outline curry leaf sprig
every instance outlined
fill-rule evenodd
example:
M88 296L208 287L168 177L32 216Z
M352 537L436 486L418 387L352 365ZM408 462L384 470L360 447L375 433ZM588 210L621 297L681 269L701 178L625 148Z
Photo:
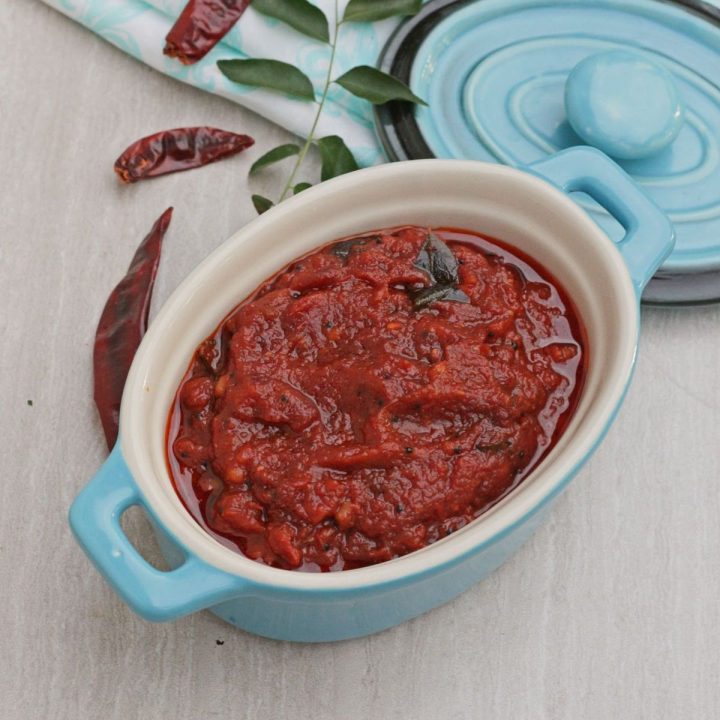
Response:
M311 187L311 182L298 182L298 176L309 149L314 145L319 151L321 159L321 181L359 169L357 161L341 137L337 136L316 137L317 128L332 84L337 84L355 96L377 105L396 100L425 104L409 87L395 77L369 66L357 66L334 78L333 73L338 41L343 25L356 22L373 22L394 16L413 15L420 9L423 0L350 0L341 19L336 0L332 28L322 10L306 0L253 0L252 7L263 14L281 21L301 33L329 45L328 69L322 86L317 92L309 78L294 65L272 59L238 59L217 61L220 70L230 81L288 95L299 100L316 104L316 112L304 144L287 143L271 149L258 159L250 168L251 176L274 164L291 157L297 158L284 185L275 202L258 194L251 197L257 213L262 213L288 197Z

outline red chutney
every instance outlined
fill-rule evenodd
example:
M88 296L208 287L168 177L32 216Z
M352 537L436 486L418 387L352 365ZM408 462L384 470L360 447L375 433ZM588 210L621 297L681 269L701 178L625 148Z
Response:
M292 263L240 304L198 349L177 394L168 425L168 460L178 494L199 524L220 541L254 560L279 568L318 571L351 569L392 559L431 544L468 524L516 485L548 451L571 416L585 375L586 340L573 306L555 280L535 262L496 241L463 231L440 229L433 231L456 258L457 285L464 302L441 298L415 310L412 299L433 277L416 265L430 234L427 229L403 226L328 245Z

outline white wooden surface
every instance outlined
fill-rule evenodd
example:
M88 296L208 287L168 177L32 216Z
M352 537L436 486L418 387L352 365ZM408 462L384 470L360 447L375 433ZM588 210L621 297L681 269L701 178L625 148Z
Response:
M0 520L0 716L3 720L86 719L314 718L511 719L716 718L720 716L720 316L718 309L676 311L644 310L641 356L632 390L606 442L558 505L550 521L513 560L480 585L441 609L375 637L321 647L285 644L246 636L204 613L167 625L151 625L136 618L104 584L72 539L65 517L70 501L103 460L106 450L91 397L91 344L97 318L108 293L128 263L134 247L166 205L176 206L156 291L155 309L196 263L253 215L245 175L251 159L287 135L247 111L160 77L34 0L1 0L3 60L0 64ZM133 187L119 187L111 171L112 160L128 142L149 131L202 122L251 133L259 147L227 163ZM145 538L148 529L135 521L134 532ZM265 189L271 191L280 179L270 175Z

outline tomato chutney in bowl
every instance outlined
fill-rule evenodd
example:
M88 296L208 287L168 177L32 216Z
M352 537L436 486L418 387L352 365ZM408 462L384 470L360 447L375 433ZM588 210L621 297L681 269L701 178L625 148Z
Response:
M585 341L576 313L564 291L543 267L496 241L465 231L410 226L369 232L338 240L291 263L239 305L199 347L177 393L169 421L168 458L176 489L196 520L221 542L264 564L287 569L344 570L390 560L427 546L467 525L517 484L547 452L572 414L584 377Z
M143 618L164 622L206 608L227 622L262 636L295 641L329 641L369 634L397 624L450 600L502 564L534 533L556 499L599 444L613 420L630 381L637 349L640 292L673 247L673 226L649 198L608 157L588 148L573 148L521 170L472 161L436 160L394 163L352 173L313 187L259 216L211 254L176 289L151 324L130 369L122 400L119 439L109 458L73 502L69 521L79 543L116 592ZM135 504L148 514L171 570L163 573L150 565L127 539L118 519ZM601 203L627 231L621 243L612 242L567 194L582 191Z

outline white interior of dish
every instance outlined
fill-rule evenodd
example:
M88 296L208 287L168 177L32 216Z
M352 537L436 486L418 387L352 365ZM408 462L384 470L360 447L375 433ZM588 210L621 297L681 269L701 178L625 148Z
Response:
M432 160L390 164L357 172L320 185L287 201L243 228L198 266L176 290L151 325L132 366L123 397L120 430L123 453L133 476L162 523L190 550L213 565L256 582L289 588L354 588L414 574L465 553L489 541L531 512L583 462L612 418L630 377L635 352L639 318L636 296L619 251L572 201L548 184L528 174L502 166L458 160ZM513 492L472 524L434 545L398 559L367 568L337 573L316 574L291 572L266 567L228 549L206 534L186 511L173 489L165 463L165 433L167 417L176 389L198 344L213 331L223 317L261 282L298 256L341 236L403 224L465 228L494 236L530 254L555 275L575 302L589 336L589 372L574 418L550 454Z

